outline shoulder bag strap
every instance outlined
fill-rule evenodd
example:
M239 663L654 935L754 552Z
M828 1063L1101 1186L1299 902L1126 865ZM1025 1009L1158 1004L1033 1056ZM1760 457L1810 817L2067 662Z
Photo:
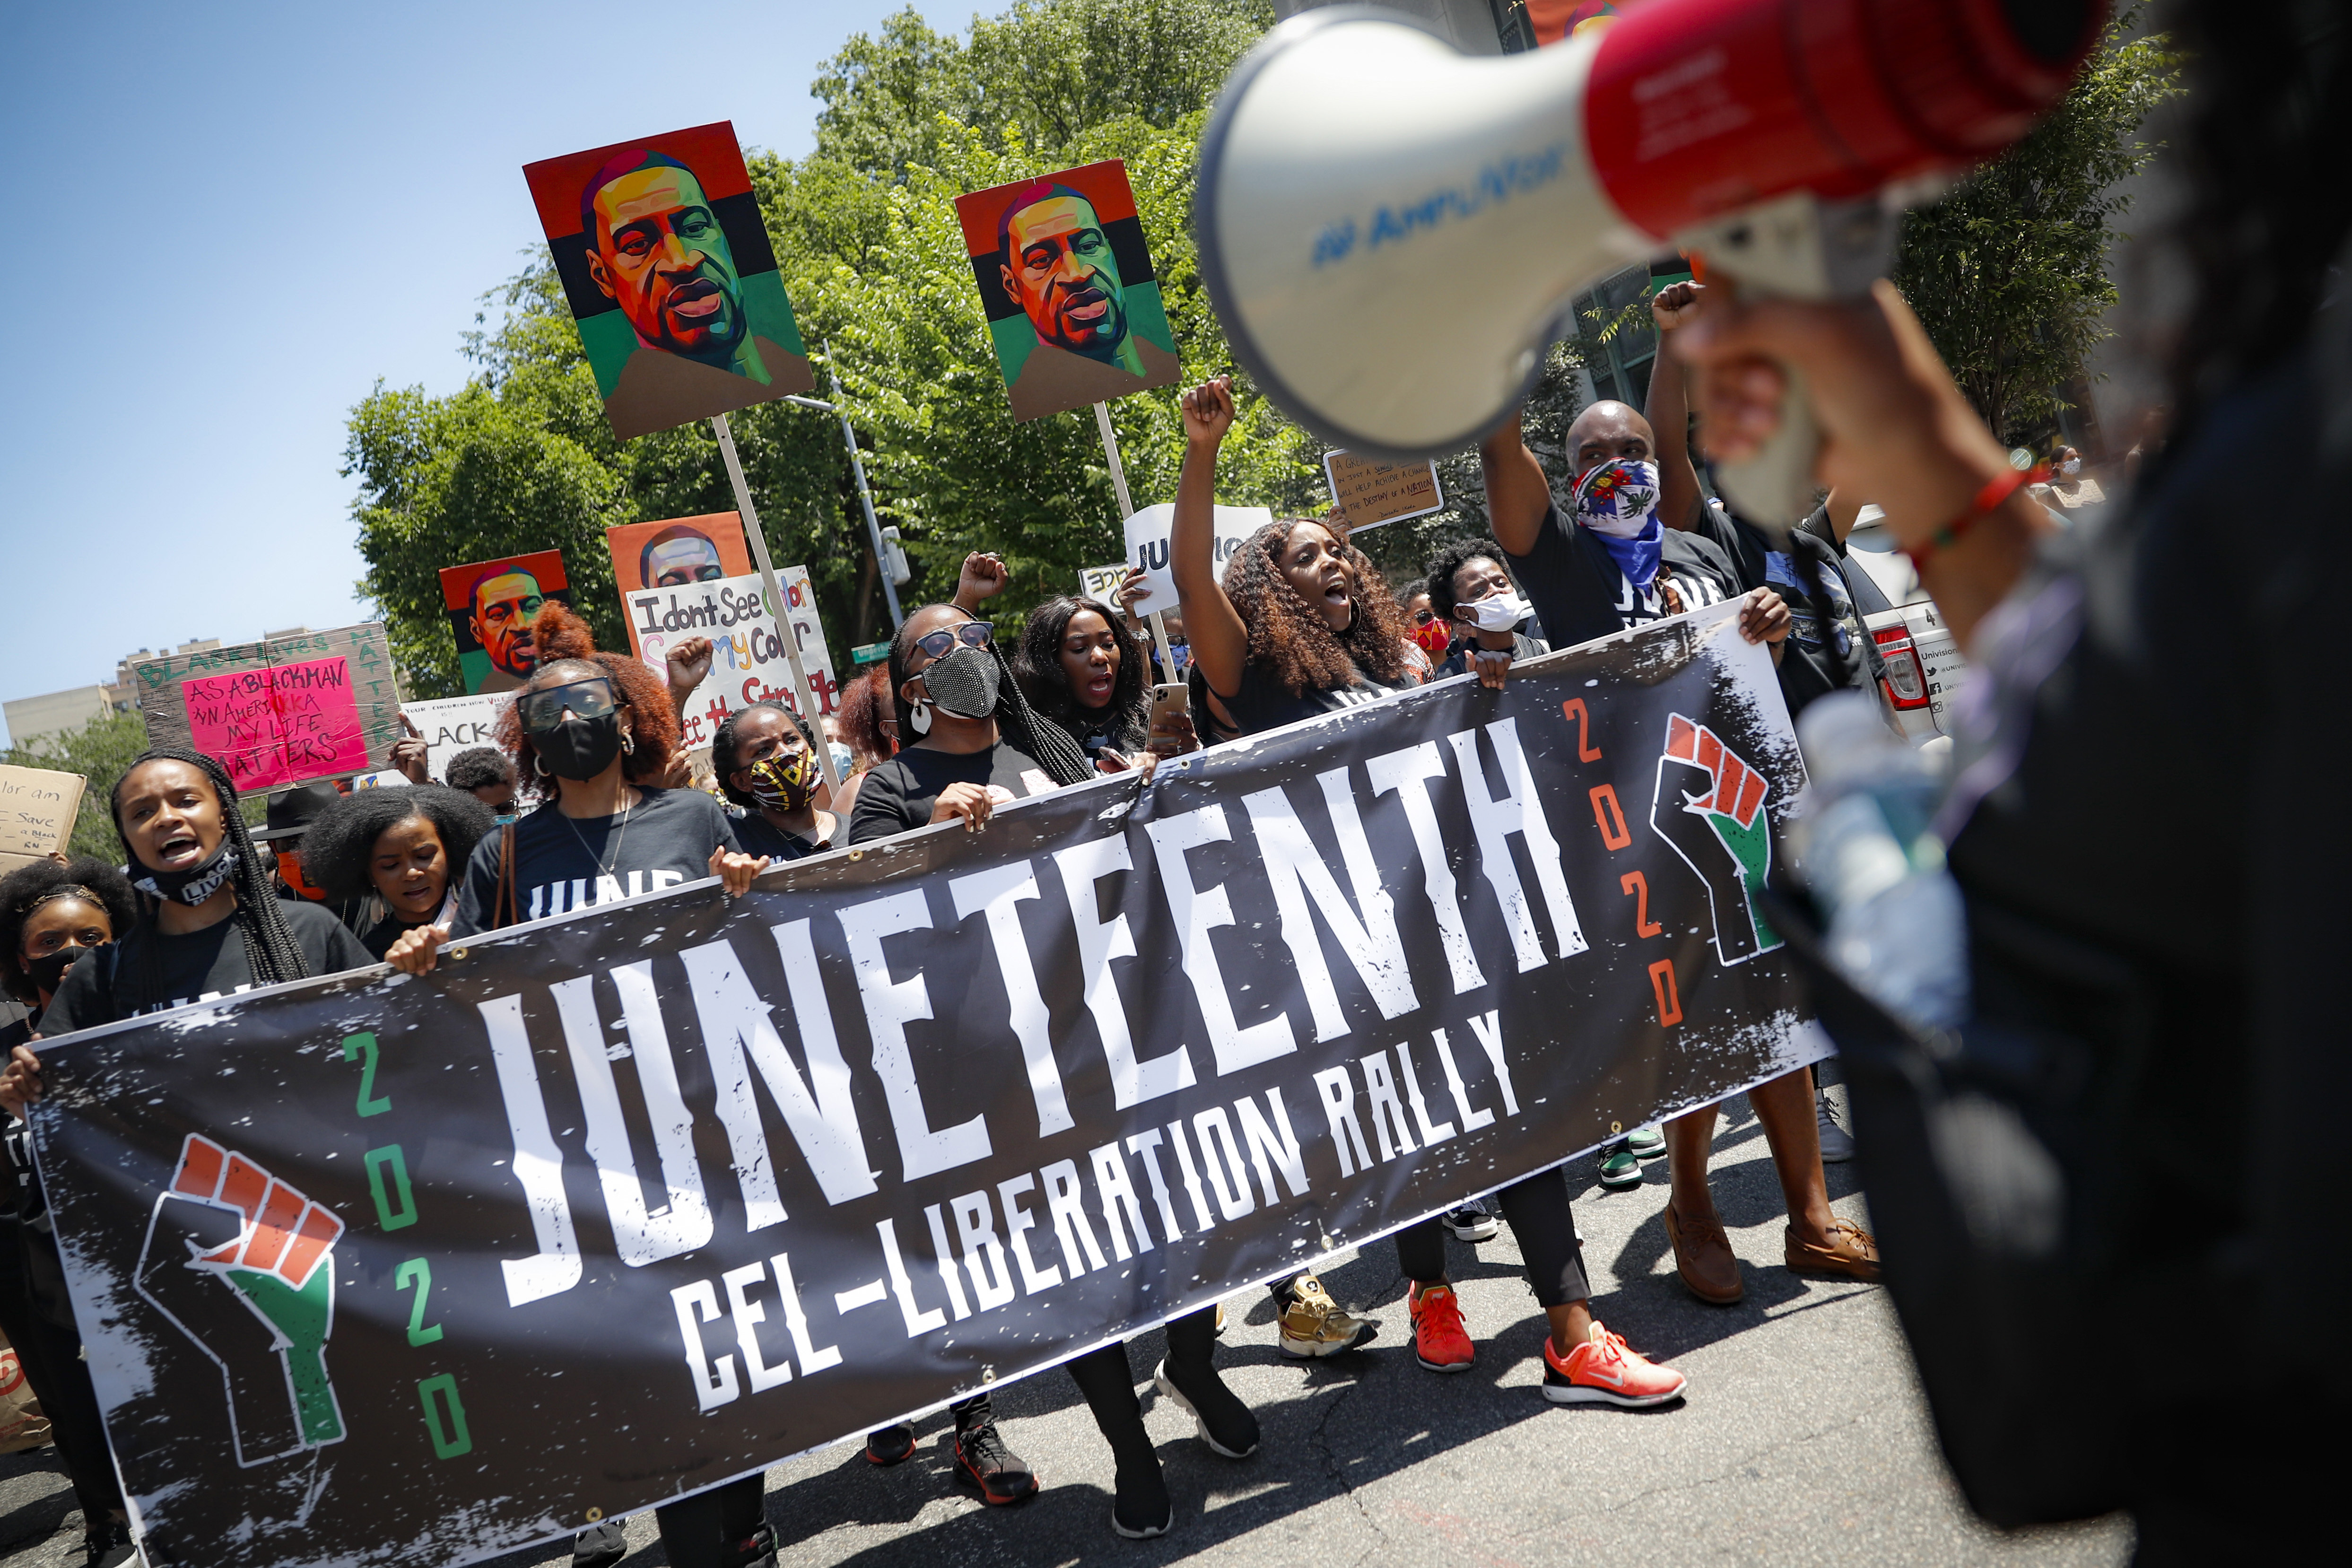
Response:
M519 923L518 895L514 881L516 825L509 822L500 828L499 869L497 889L490 913L490 925L495 929Z

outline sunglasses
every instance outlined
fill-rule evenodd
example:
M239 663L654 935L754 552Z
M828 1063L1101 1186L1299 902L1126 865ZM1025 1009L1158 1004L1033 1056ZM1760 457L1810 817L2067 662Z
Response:
M562 723L566 710L583 720L593 720L613 713L619 705L609 679L596 679L547 688L526 694L519 703L522 725L527 733L549 732Z
M916 638L914 646L933 660L945 658L960 642L964 647L985 648L992 646L992 632L988 623L975 620L950 628L942 628Z
M1433 611L1424 608L1412 612L1412 618L1414 625L1425 626L1433 622L1435 618Z

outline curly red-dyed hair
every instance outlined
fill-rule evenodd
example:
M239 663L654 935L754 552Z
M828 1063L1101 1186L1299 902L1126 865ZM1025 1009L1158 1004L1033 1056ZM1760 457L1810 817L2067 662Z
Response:
M1407 652L1412 627L1376 566L1344 537L1312 519L1279 521L1257 531L1234 554L1224 574L1223 589L1249 632L1249 657L1270 667L1278 680L1294 693L1346 687L1365 675L1394 685L1413 668ZM1333 633L1321 612L1297 594L1279 563L1291 531L1304 523L1329 533L1352 576L1352 617L1346 633Z
M593 666L610 678L621 702L630 710L633 751L625 759L623 774L634 784L660 778L667 773L680 741L680 730L666 683L644 662L631 656L597 651L588 622L564 605L551 600L532 626L539 666L522 690L526 692L583 678L561 668L564 664ZM500 715L497 734L499 746L514 758L521 777L537 779L537 752L521 726L518 702L510 701Z
M868 765L886 760L895 752L895 745L878 727L885 715L883 706L888 700L887 667L877 663L862 677L846 683L835 714L843 741Z

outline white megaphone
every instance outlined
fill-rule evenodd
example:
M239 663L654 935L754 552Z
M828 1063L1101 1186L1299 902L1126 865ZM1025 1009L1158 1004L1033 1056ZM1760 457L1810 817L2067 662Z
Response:
M1202 146L1193 217L1202 275L1236 357L1276 403L1326 441L1396 459L1458 451L1489 431L1530 389L1575 292L1670 244L1749 291L1822 298L1861 291L1886 267L1899 210L2014 141L2062 94L2105 19L2105 0L1645 0L1609 25L1528 55L1468 58L1412 19L1363 5L1308 11L1275 28L1236 68L1221 95ZM1778 437L1755 460L1717 469L1735 503L1752 520L1786 526L1811 506L1816 438L1798 385Z

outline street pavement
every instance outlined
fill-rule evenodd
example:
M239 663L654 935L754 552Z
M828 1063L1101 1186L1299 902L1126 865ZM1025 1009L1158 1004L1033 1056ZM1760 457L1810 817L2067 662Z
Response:
M1942 1465L1892 1309L1877 1288L1796 1279L1780 1267L1783 1211L1765 1139L1743 1096L1725 1102L1717 1127L1713 1185L1748 1285L1746 1300L1728 1310L1700 1305L1678 1285L1664 1226L1665 1163L1653 1163L1639 1190L1601 1191L1590 1158L1577 1162L1578 1214L1599 1317L1637 1348L1690 1378L1685 1404L1648 1413L1549 1405L1540 1394L1542 1324L1508 1232L1475 1247L1450 1241L1452 1266L1479 1356L1470 1373L1441 1377L1414 1363L1392 1246L1339 1254L1323 1277L1341 1304L1381 1321L1380 1337L1363 1352L1310 1363L1281 1355L1264 1291L1233 1298L1218 1362L1228 1383L1258 1413L1265 1441L1254 1458L1227 1462L1194 1440L1190 1418L1146 1391L1144 1406L1178 1509L1174 1531L1150 1543L1121 1541L1108 1528L1114 1466L1073 1383L1057 1370L1002 1389L994 1400L1010 1443L1043 1477L1044 1491L1025 1507L992 1510L954 1481L948 1417L921 1422L916 1458L885 1471L845 1444L777 1466L768 1476L768 1510L789 1568L1100 1563L1148 1568L1208 1552L1238 1568L1434 1563L1485 1568L1593 1563L2111 1565L2128 1560L2132 1533L2123 1518L2006 1535L1972 1521ZM0 1550L10 1568L79 1568L80 1520L50 1451L0 1458ZM628 1521L629 1568L667 1568L650 1512ZM1829 1167L1838 1213L1868 1224L1852 1166ZM1129 1345L1139 1388L1163 1353L1157 1332ZM497 1568L568 1565L569 1551L514 1553Z

